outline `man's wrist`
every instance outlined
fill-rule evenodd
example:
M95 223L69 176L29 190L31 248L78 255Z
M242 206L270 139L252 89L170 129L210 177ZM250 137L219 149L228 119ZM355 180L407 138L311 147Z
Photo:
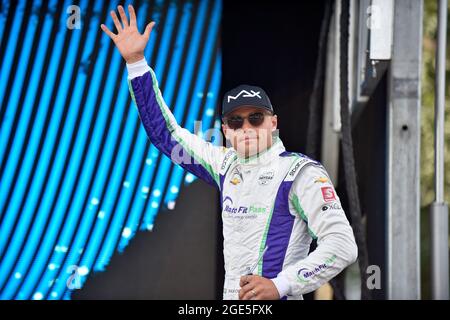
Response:
M128 57L125 59L127 64L132 64L137 62L145 58L143 54L141 53L133 55L132 55Z
M126 63L127 71L128 69L128 77L130 80L139 76L141 76L150 70L150 68L147 63L146 59L143 56L142 59L137 61L133 63Z
M286 277L282 275L278 275L276 278L272 279L271 279L279 293L280 299L289 294L290 294L290 290L291 291L289 282Z

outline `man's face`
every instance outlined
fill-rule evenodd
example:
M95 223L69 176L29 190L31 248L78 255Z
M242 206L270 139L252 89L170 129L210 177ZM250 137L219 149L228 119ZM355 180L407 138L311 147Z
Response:
M269 111L264 111L263 109L250 106L243 106L226 115L222 128L227 140L231 141L232 146L241 156L246 157L252 156L265 150L272 145L272 134L277 128L277 115L271 115ZM242 127L238 129L231 128L226 120L236 116L244 119ZM264 118L261 124L257 126L252 125L247 118L256 113L263 113Z

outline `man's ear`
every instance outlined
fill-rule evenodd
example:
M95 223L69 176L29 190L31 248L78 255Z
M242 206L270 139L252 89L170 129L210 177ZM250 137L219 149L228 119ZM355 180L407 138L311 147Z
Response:
M277 115L273 115L271 118L272 126L272 132L276 130L277 128Z
M222 129L225 137L227 138L227 132L228 126L226 124L222 124Z

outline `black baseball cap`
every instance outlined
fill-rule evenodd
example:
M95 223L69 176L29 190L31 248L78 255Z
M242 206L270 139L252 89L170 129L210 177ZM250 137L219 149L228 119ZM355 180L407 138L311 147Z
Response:
M246 85L241 85L225 93L222 103L222 117L240 107L245 106L252 106L260 108L274 113L272 105L265 91L261 88L256 86Z

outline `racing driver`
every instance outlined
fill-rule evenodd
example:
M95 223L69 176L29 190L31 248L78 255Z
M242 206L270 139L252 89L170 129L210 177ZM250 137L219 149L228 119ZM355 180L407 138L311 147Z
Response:
M126 62L130 92L136 104L143 125L150 140L159 150L188 171L220 190L221 198L223 227L225 272L223 299L302 299L302 295L320 287L357 259L357 250L352 229L341 206L339 198L324 168L317 162L301 154L286 151L277 133L277 118L267 94L259 87L243 85L231 90L224 95L222 105L222 130L231 147L216 146L181 127L164 101L155 73L147 64L143 53L155 22L148 23L143 34L138 31L134 8L129 4L129 21L122 6L118 6L119 19L113 10L111 15L118 34L113 33L102 23L101 28L113 41ZM311 239L317 239L317 248L308 255Z

